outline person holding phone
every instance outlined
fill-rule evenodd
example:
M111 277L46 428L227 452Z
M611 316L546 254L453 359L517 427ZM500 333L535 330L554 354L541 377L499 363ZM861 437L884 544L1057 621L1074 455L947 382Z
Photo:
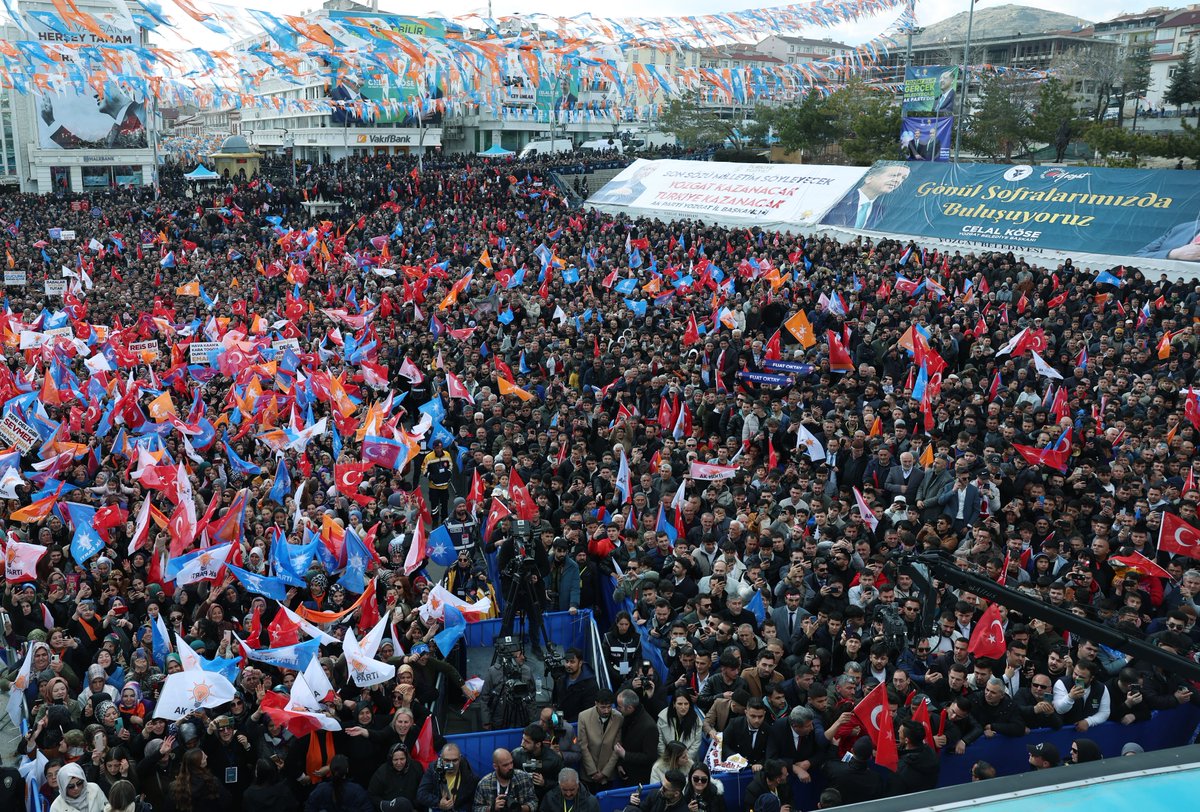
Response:
M1093 726L1107 721L1110 715L1111 705L1110 697L1107 686L1095 679L1097 667L1093 662L1082 660L1075 664L1069 677L1065 675L1055 683L1053 704L1055 709L1062 717L1065 724L1075 726L1076 730L1083 732Z

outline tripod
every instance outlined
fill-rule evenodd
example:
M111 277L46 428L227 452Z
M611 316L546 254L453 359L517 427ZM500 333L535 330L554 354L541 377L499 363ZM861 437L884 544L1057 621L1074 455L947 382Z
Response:
M527 621L526 628L518 638L523 649L527 635L531 635L533 622L529 616L536 613L536 621L541 634L541 638L549 649L553 652L545 624L543 610L532 608L538 604L538 598L534 591L534 584L527 578L533 562L529 559L515 559L510 565L510 585L505 595L505 601L500 630L501 637L512 634L514 625L518 599L523 599L524 614ZM497 655L493 654L493 664ZM538 649L535 641L534 649Z

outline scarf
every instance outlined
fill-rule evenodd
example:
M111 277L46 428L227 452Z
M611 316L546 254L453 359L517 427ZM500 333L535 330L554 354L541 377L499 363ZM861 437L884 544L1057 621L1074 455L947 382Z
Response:
M89 797L91 793L91 786L87 782L83 769L77 763L68 763L61 768L58 774L58 778L60 789L60 796L69 807L82 812L90 808ZM84 782L84 789L77 798L72 798L67 791L66 786L72 780L78 780Z
M320 768L328 764L335 753L332 733L325 731L315 731L310 734L306 758L305 770L314 784L318 783L323 779L316 773Z

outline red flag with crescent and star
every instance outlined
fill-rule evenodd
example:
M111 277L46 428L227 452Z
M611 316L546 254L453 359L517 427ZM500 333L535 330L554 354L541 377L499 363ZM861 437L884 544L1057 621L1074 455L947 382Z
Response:
M1006 649L1005 637L999 604L992 603L984 612L972 633L967 651L978 658L983 657L994 659L1004 656Z
M1158 552L1167 552L1184 555L1196 559L1200 559L1200 531L1173 513L1163 512L1158 541Z

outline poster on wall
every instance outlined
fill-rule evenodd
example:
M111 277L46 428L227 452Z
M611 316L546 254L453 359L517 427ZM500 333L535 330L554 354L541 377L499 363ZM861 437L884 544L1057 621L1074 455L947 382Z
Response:
M956 99L958 80L958 66L911 66L906 68L902 99L902 115L906 118L912 117L931 118L953 116L956 111Z
M84 87L62 87L49 91L34 92L39 147L47 150L100 149L142 149L147 147L147 87L134 87L131 81L101 81L94 78L94 84ZM139 44L138 29L131 19L114 14L94 13L94 17L104 37L71 21L54 19L54 26L47 21L51 18L30 14L27 19L33 38L50 46L68 41L96 49L112 44L134 46ZM92 77L105 76L106 71L91 73Z
M908 161L949 161L950 157L953 129L953 118L904 118L900 139L900 159Z
M825 225L952 241L967 247L1039 250L1046 249L1082 254L1129 257L1132 265L1140 258L1200 263L1200 185L1186 172L1102 168L888 161L875 163L856 186L822 220Z
M673 160L654 161L638 159L588 199L588 204L602 206L606 209L656 216L698 217L714 222L805 225L817 223L824 212L855 185L864 172L863 168L796 164L742 164Z

